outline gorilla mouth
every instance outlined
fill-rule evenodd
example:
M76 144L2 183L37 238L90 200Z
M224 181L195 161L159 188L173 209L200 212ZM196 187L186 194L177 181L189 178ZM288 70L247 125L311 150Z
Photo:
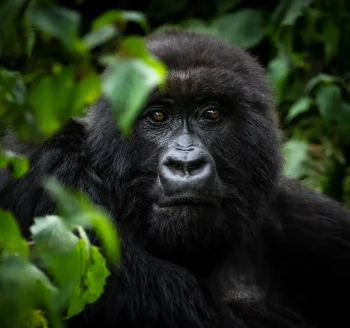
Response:
M157 205L160 208L176 207L181 206L192 206L199 207L206 206L215 207L219 207L219 204L215 200L205 199L198 197L175 197L177 198L173 198L160 201Z

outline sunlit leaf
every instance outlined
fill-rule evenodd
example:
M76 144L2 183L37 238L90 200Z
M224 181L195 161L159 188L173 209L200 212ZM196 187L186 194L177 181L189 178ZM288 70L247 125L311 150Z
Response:
M91 246L91 257L83 277L80 285L76 287L76 288L70 299L67 312L67 319L77 314L83 310L86 304L90 304L95 302L101 295L104 291L106 280L110 273L106 267L106 262L104 258L100 253L96 246ZM79 244L83 251L85 247L81 239Z
M29 168L29 162L28 158L25 157L8 150L1 150L1 147L0 149L0 168L4 168L7 167L11 173L13 177L18 178L19 178L26 174Z
M7 253L20 255L25 258L29 255L29 249L27 241L22 237L20 229L16 220L14 216L9 212L0 209L0 252L5 249Z
M235 12L231 14L225 15L219 18L213 22L213 27L217 29L220 36L226 41L244 48L250 48L255 46L260 43L265 36L266 31L263 16L261 11L250 9L242 9L242 10Z
M29 323L27 320L27 325L26 325L22 328L49 328L49 325L44 313L40 310L34 310L33 312L32 310L32 315L29 319L28 317Z
M313 99L305 96L298 99L290 108L286 117L287 121L290 121L299 115L308 111L311 106L313 103Z
M49 135L57 131L60 127L60 122L58 116L57 109L63 109L59 107L68 97L57 89L62 88L62 85L58 85L55 80L52 76L44 76L34 88L31 92L29 96L29 101L32 106L35 117L40 127L44 134ZM60 93L63 98L57 98L56 92Z
M75 91L72 97L73 101L71 108L71 115L76 115L80 114L84 107L91 104L95 102L100 95L101 95L102 87L101 77L97 73L91 72L78 81L75 87Z

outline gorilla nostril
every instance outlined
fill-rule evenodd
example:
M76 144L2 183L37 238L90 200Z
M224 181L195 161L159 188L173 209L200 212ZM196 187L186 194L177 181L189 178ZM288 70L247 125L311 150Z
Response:
M165 166L171 170L176 172L179 171L184 173L186 169L185 168L185 163L182 161L169 158L164 164Z
M190 174L194 174L203 169L207 162L205 159L201 158L187 163L187 169Z

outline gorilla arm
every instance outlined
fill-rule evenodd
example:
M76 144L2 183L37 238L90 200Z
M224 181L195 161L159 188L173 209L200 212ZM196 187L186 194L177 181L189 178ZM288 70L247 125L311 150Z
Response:
M291 306L301 312L303 316L313 322L321 323L321 327L349 326L350 319L347 314L349 302L345 302L350 293L350 213L341 207L341 205L332 200L301 186L296 182L285 180L282 184L275 208L280 222L280 226L273 235L267 238L271 246L270 250L273 260L273 268L278 269L278 273L287 297L295 302Z

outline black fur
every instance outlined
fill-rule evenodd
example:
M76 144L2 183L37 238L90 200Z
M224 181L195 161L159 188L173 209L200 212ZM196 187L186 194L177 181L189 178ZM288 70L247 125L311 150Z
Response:
M122 235L122 262L109 279L107 289L100 301L72 320L73 327L253 327L347 327L350 323L347 313L350 288L350 215L338 203L317 194L282 176L279 132L268 87L261 67L246 52L210 37L181 31L169 31L150 36L147 41L150 51L168 65L169 72L166 92L169 123L152 123L142 114L136 123L133 136L127 139L122 138L111 117L108 103L103 97L93 106L83 121L71 121L60 133L38 146L20 144L7 136L8 147L30 156L31 170L23 179L13 180L4 171L0 175L0 205L14 212L26 234L34 217L54 212L56 207L41 187L42 178L52 174L65 184L87 192L95 203L105 207L114 217ZM200 192L204 202L210 198L218 206L172 207L160 212L151 206L163 199L164 190L158 176L159 162L165 151L182 139L201 147L215 160L216 182ZM221 109L224 116L216 122L203 121L194 114L204 106L204 96ZM163 107L163 95L156 90L145 109Z

